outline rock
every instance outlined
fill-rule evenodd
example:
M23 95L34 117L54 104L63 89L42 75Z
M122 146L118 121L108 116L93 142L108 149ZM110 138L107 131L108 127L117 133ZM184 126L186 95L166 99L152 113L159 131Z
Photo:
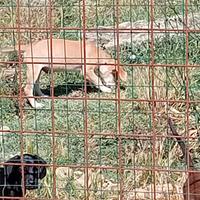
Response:
M132 22L124 22L120 24L119 23L119 28L122 29L128 29L126 30L120 30L119 33L119 44L121 45L127 43L140 44L143 42L149 41L150 43L150 34L151 34L149 25L151 23L144 20L138 20L140 21ZM183 30L184 26L185 28L189 28L194 30L199 29L200 25L200 14L198 13L188 14L188 27L185 27L184 21L182 19L182 15L178 15L173 17L167 18L162 18L158 19L153 22L153 27L156 29L161 29L159 30L155 30L154 33L154 39L162 38L166 37L166 33L165 29L167 29L171 31L179 29ZM116 46L117 42L117 40L116 27L110 26L99 26L98 29L99 27L98 34L96 30L92 31L88 31L86 34L86 38L89 40L94 41L98 41L99 44L105 48L112 48ZM175 31L171 32L167 35L172 36L178 34ZM132 30L131 29L137 29L135 30L130 31ZM110 30L110 29L114 29L115 30Z

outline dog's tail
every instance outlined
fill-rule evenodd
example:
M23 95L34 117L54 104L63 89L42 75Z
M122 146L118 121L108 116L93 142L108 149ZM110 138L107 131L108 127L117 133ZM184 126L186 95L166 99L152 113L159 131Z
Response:
M14 45L16 46L10 47L0 48L0 53L9 53L17 51L19 51L19 45ZM20 45L20 50L22 53L26 51L27 45Z
M127 81L127 73L123 68L122 66L118 66L120 67L116 67L116 71L118 72L118 75L121 80L125 82Z
M179 134L177 132L171 118L169 116L168 120L168 124L172 133L172 135L176 136L176 139L180 147L186 162L189 160L189 167L193 168L191 167L193 167L193 163L190 153L187 152L189 151L187 151L185 142L181 139Z

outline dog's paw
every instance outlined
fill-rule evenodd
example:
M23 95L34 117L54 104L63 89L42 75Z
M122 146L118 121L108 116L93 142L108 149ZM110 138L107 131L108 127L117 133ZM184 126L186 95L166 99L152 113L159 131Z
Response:
M103 92L110 93L112 92L112 89L104 86L100 86L100 90Z

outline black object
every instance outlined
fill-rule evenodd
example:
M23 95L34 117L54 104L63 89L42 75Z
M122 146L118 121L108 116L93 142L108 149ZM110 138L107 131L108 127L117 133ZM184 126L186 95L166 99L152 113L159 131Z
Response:
M25 192L27 191L26 190L30 190L37 189L39 186L39 180L44 178L46 175L46 167L44 166L35 165L31 166L31 164L48 164L42 158L36 155L26 154L23 155L24 171L24 185L22 182L22 168L20 164L21 162L21 157L18 155L13 157L4 163L6 164L11 163L15 164L19 163L19 165L4 165L4 166L0 168L0 197L22 197L23 195L23 186L25 187ZM5 199L8 200L10 199Z

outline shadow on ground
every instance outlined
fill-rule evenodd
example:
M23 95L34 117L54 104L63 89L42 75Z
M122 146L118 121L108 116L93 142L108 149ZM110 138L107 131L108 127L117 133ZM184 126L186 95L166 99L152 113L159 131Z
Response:
M84 85L82 84L77 85L76 83L76 85L73 83L69 83L66 85L58 85L54 87L54 96L60 96L64 95L68 96L69 95L73 92L76 91L80 91L84 92ZM97 91L99 91L96 87L92 86L88 83L87 84L87 93L99 92ZM51 93L51 88L49 85L46 89L42 89L42 91L45 95L49 95L50 97Z

